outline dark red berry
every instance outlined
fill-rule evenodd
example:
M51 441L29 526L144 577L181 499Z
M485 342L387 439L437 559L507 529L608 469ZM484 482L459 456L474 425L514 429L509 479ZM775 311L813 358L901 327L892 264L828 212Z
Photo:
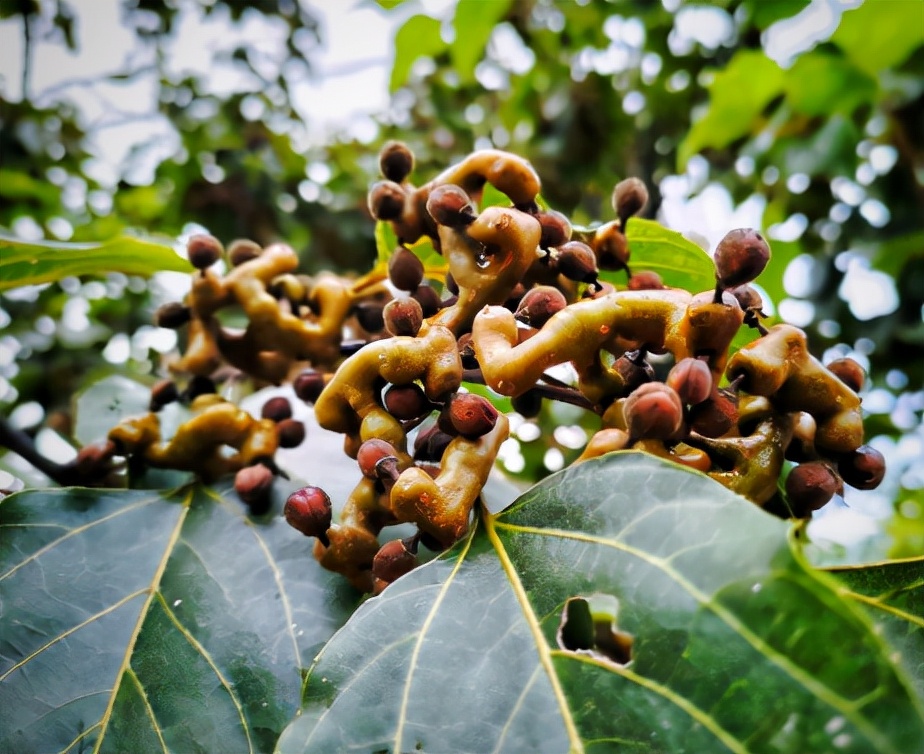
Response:
M238 470L235 477L234 488L239 497L250 509L253 514L260 515L268 511L271 503L271 493L274 476L271 470L261 463Z
M324 545L328 544L326 531L330 528L332 517L332 506L330 498L321 488L313 486L306 486L291 493L287 499L284 508L284 515L287 523L305 535L317 537Z
M632 274L628 281L627 286L629 290L661 290L665 288L662 277L657 273L652 271L640 271Z
M737 394L733 391L726 389L714 389L712 393L708 399L691 407L689 414L690 428L694 431L706 437L716 438L725 435L737 424L739 415Z
M878 450L868 445L864 445L840 458L838 462L838 470L845 483L857 489L864 490L876 489L884 478L886 467L885 458Z
M380 332L384 329L383 304L374 302L363 302L356 307L355 314L358 324L365 330L370 333L376 333Z
M623 379L622 395L627 395L633 392L642 385L653 381L657 378L654 369L646 359L644 351L630 351L619 357L613 364L613 368Z
M700 359L688 357L676 363L667 376L665 383L676 391L683 403L687 405L699 404L708 399L712 392L713 382L712 374L706 362Z
M421 387L416 382L404 385L392 385L385 391L383 400L386 410L399 421L415 420L431 410L432 405Z
M417 554L417 542L415 538L393 540L383 545L373 559L372 570L374 576L387 583L391 583L415 568L418 563Z
M520 300L515 315L516 320L535 328L540 328L554 315L567 306L567 301L563 293L553 286L538 286L527 291Z
M593 251L586 243L578 241L570 241L558 247L557 266L558 271L567 278L576 282L593 283L598 279L597 259Z
M615 187L612 197L612 205L620 221L621 226L624 231L629 218L640 213L646 207L649 197L649 193L647 188L641 180L635 177L631 177L619 182Z
M454 430L460 435L468 439L473 439L483 436L492 430L496 424L498 416L498 410L484 397L473 393L458 393L453 396L448 405L448 416Z
M276 396L267 400L263 405L261 411L261 418L270 419L277 423L292 417L292 408L288 399L283 396Z
M785 486L787 498L793 515L798 518L802 518L826 505L837 492L840 486L840 481L833 469L824 462L816 461L810 461L799 465L792 469L786 480Z
M846 385L855 392L859 392L863 387L866 375L864 370L855 360L848 358L842 358L833 361L826 365L828 370L836 376Z
M375 438L364 441L360 446L357 453L357 462L362 473L366 477L370 479L376 479L381 477L376 470L376 466L382 459L392 457L397 459L397 449L390 443L384 440Z
M439 425L435 424L433 426L419 432L414 441L414 461L439 461L448 445L453 439L452 435L442 430Z
M183 398L187 401L192 401L201 395L217 393L217 387L215 383L211 378L205 376L197 375L191 379L183 393Z
M420 304L423 317L427 318L433 316L443 307L443 303L437 291L431 285L423 284L416 288L411 297Z
M572 233L571 223L565 215L554 210L542 211L535 215L540 224L541 232L539 246L544 249L558 247L570 241Z
M153 386L150 399L149 410L153 412L159 412L164 406L179 400L180 396L179 391L175 382L168 379L160 381Z
M320 395L326 383L324 375L316 370L312 369L306 369L297 376L293 383L293 388L298 398L307 403L313 404Z

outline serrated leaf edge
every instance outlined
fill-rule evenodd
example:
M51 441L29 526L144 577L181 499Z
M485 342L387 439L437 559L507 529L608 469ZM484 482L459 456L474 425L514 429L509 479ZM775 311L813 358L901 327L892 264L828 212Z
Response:
M710 610L755 649L821 700L839 712L857 728L879 751L891 754L902 754L856 711L869 700L865 698L850 702L805 672L755 634L728 610L717 604L679 573L663 558L657 557L619 541L582 533L497 522L492 522L498 527L514 533L531 534L535 536L558 537L616 549L639 558L653 567L658 568L685 590L703 607ZM537 637L549 652L544 636L540 632ZM815 576L809 571L805 572L810 576Z

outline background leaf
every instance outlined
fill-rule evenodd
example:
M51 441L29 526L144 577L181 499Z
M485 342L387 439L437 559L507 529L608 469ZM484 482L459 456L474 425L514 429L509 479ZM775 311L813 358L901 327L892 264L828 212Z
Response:
M446 49L446 44L441 37L439 20L424 15L414 15L398 31L395 38L395 53L388 91L393 92L406 83L414 63L419 57L436 55Z
M454 69L458 72L461 82L467 84L474 82L476 65L482 58L487 44L497 23L505 16L511 4L510 0L493 0L487 3L482 0L459 0L455 10L454 21L455 38L450 46Z
M279 498L273 514L258 522L250 519L232 491L195 488L176 496L138 491L94 491L79 489L25 492L0 501L0 584L6 597L0 607L0 750L7 751L211 751L232 752L271 751L280 730L294 712L302 672L316 651L356 605L357 595L311 558L311 543L281 521Z
M619 452L549 477L443 558L412 572L363 606L329 642L308 676L304 708L279 741L281 753L317 751L606 751L863 752L909 752L924 744L924 719L907 677L890 659L891 649L859 612L789 550L786 525L704 477L643 454ZM555 641L565 603L576 596L598 604L619 600L618 629L635 637L630 665L617 665L594 651L563 649Z
M715 288L715 268L711 258L703 249L677 232L667 228L655 221L638 218L630 218L626 232L631 252L629 263L633 271L646 270L657 272L667 286L683 288L695 293ZM615 279L624 283L625 273L616 273Z
M187 272L192 270L191 264L176 253L171 246L130 236L122 236L99 243L28 242L0 232L0 291L20 286L53 282L66 277L105 272L121 272L126 274L149 275L162 270Z

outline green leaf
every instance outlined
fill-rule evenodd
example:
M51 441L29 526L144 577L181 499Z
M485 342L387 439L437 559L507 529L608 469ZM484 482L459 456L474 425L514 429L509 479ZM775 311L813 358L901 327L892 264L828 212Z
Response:
M440 30L441 22L437 19L422 15L415 15L406 21L398 31L395 40L395 53L388 91L393 92L406 83L414 62L420 57L436 55L446 49L447 44L442 40Z
M924 747L924 714L903 670L891 661L892 649L857 606L841 599L828 577L812 571L789 547L786 524L702 476L642 453L613 453L549 477L443 557L412 572L363 605L325 647L307 678L303 709L279 740L280 754L322 751L478 751L787 752L802 754L831 751L903 754ZM559 639L563 613L573 599L587 601L595 624L593 647L579 625ZM618 665L609 649L631 635L631 662Z
M919 696L924 697L924 556L898 561L893 561L859 566L830 568L829 573L843 585L839 591L844 598L858 602L866 608L877 627L900 651L900 661L915 684Z
M667 228L655 221L638 218L630 218L626 230L631 256L629 262L633 270L648 270L657 272L667 286L683 288L692 292L706 291L715 287L715 268L712 259L702 248L679 233ZM624 275L618 272L615 277L622 283Z
M842 49L856 66L874 76L886 69L898 66L916 49L924 43L924 2L886 2L882 0L869 0L858 7L843 13L838 27L830 40Z
M71 276L117 272L145 276L164 270L185 272L193 270L188 261L179 256L168 244L146 240L131 236L121 236L101 243L28 242L0 232L0 291L21 286L53 282Z
M377 262L380 264L386 263L398 245L398 240L390 222L382 221L377 221L375 227L375 238L377 254Z
M794 111L811 116L821 116L839 113L850 116L857 107L874 100L877 91L876 80L840 56L815 51L801 56L795 63L786 78L786 90L788 102Z
M493 0L489 3L482 0L459 0L455 10L454 23L455 37L450 47L453 63L453 69L459 74L460 84L469 84L475 81L475 69L478 62L482 59L485 48L497 23L506 15L511 4L511 0Z
M0 196L12 202L20 202L33 200L40 205L51 207L55 206L59 196L60 190L52 184L46 181L37 180L26 173L16 170L0 169Z
M148 413L151 394L149 387L120 375L111 375L90 385L77 396L74 436L83 445L105 439L110 429L123 419Z
M678 148L678 167L683 168L690 157L709 147L722 148L742 137L754 133L759 125L760 115L767 104L775 97L782 93L787 74L760 50L743 50L736 52L724 70L716 73L713 81L708 87L711 97L706 115L695 122Z
M809 0L776 0L769 2L762 0L754 0L747 4L751 6L751 20L755 27L761 30L765 29L777 21L790 18L796 15L809 5Z
M311 557L311 541L294 532L279 516L281 500L277 499L274 513L259 522L246 517L244 507L230 490L195 488L182 494L74 489L23 492L0 501L0 590L0 751L205 752L271 751L281 730L295 711L303 669L356 603L356 596L337 577L321 569Z

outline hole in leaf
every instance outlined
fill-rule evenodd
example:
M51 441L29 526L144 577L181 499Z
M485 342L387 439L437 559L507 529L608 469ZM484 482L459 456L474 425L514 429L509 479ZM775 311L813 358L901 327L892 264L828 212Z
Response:
M565 603L557 633L557 642L561 649L587 654L621 666L630 663L632 656L633 636L618 629L617 624L619 601L615 596L603 594L595 594L585 597L572 597Z

